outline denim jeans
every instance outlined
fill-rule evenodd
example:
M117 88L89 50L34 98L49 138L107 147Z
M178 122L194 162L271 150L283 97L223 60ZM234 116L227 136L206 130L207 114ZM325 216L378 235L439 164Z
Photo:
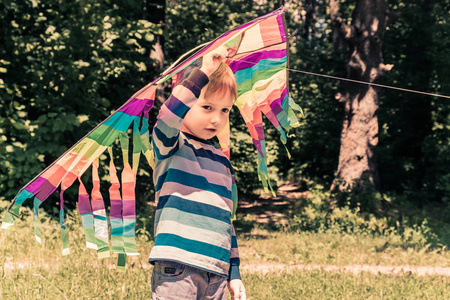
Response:
M152 278L152 300L179 300L183 299L190 300L227 300L227 278L199 269L175 262L167 261L156 261L153 271Z

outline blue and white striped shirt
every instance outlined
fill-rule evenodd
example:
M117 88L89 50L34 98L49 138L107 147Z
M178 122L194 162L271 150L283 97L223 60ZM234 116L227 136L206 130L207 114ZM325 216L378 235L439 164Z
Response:
M152 141L155 157L155 165L153 177L155 185L157 207L155 221L155 244L151 251L149 261L153 262L158 260L175 261L232 279L239 278L239 258L235 232L231 222L231 214L233 210L233 197L232 192L234 181L231 163L222 151L208 141L180 131L183 119L190 108L197 100L203 87L208 83L209 79L201 70L195 69L187 79L174 88L172 95L163 105L159 113L157 122L153 131Z

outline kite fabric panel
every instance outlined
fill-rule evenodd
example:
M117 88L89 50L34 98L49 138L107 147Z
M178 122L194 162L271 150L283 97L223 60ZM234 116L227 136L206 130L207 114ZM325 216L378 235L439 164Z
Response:
M64 193L75 181L79 181L78 209L81 216L87 247L97 250L99 258L110 257L109 241L113 252L119 254L118 269L123 272L127 256L138 255L135 239L136 213L135 197L136 175L141 154L143 154L149 164L153 168L153 153L150 142L149 112L153 107L157 85L171 79L175 83L183 70L214 49L223 46L228 48L229 57L225 61L235 74L238 90L238 97L235 104L239 109L249 131L257 152L258 175L266 191L272 190L268 175L266 149L263 124L263 113L278 131L282 142L286 142L288 129L299 125L293 110L300 109L289 96L287 85L287 34L284 16L285 8L280 8L220 36L179 65L170 68L159 77L136 93L119 109L95 128L19 191L4 217L1 228L5 229L12 225L19 216L20 208L26 200L33 199L34 221L33 219L36 241L41 242L38 212L40 205L60 187L60 221L63 246L62 255L69 255L69 238L64 221ZM110 184L109 192L110 204L109 217L102 197L98 172L100 156L107 153L110 158L109 170ZM230 158L230 124L218 136L221 150ZM113 144L119 141L123 159L123 165L120 178L113 161ZM81 181L81 177L91 166L93 187L90 195ZM132 141L132 153L128 152ZM109 240L109 229L112 235Z

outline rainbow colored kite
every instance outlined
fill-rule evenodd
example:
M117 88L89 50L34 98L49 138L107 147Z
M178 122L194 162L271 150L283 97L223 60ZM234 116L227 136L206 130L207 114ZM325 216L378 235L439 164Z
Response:
M137 255L135 236L136 217L135 198L136 174L141 153L145 156L149 164L153 167L153 156L148 125L149 111L153 107L157 85L172 78L175 83L180 72L204 55L221 46L229 47L229 57L226 62L234 72L238 88L238 96L236 103L247 126L258 154L258 174L266 191L271 189L267 170L266 153L262 113L279 131L282 141L286 143L286 133L290 127L297 126L298 121L293 110L300 109L289 96L287 86L287 34L284 17L285 8L281 8L222 35L180 64L170 68L159 77L136 93L119 109L95 128L23 188L14 199L3 220L1 228L7 229L18 217L20 208L27 199L34 199L34 224L36 240L40 243L41 237L38 216L38 207L60 186L60 220L63 244L63 255L69 254L69 241L64 221L64 193L77 179L80 183L79 188L78 206L85 234L87 248L97 249L99 258L110 257L108 217L100 190L100 182L98 173L99 157L106 152L110 155L110 175L111 185L109 189L110 200L109 223L111 227L111 243L113 252L119 254L118 268L123 271L127 255ZM113 144L119 140L123 158L123 167L120 180L113 162ZM222 151L230 158L230 130L228 125L218 136ZM90 197L80 178L92 165L93 188ZM132 162L129 161L129 150L130 136L132 143Z

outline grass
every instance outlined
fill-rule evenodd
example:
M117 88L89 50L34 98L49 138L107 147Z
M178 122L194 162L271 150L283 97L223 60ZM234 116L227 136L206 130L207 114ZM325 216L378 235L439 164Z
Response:
M364 273L355 274L338 271L329 272L321 270L272 271L265 274L251 271L251 266L274 263L288 265L305 264L335 265L340 266L356 264L387 265L410 265L450 267L450 252L444 247L432 249L428 248L403 247L391 236L378 236L331 233L315 233L271 232L261 229L256 226L253 230L240 236L239 241L242 264L248 267L242 272L249 299L450 299L450 277L438 276L419 276L409 273L393 275ZM62 245L58 224L43 216L42 223L43 245L34 241L33 229L29 213L24 211L24 220L20 220L9 230L0 230L0 299L149 299L151 295L151 266L146 262L152 243L146 234L141 234L138 239L138 250L142 255L128 259L126 273L115 272L116 256L98 261L95 250L85 249L83 234L78 217L72 216L67 222L71 244L71 255L61 256Z
M254 274L247 274L246 279L246 288L251 299L337 299L415 299L449 299L450 295L448 288L450 281L447 277L429 276L431 277L420 277L406 274L402 276L374 275L365 273L355 276L339 272L330 272L318 271L306 272L301 272L287 273L283 272L269 275Z
M407 265L446 267L450 267L450 252L444 248L429 249L427 246L419 249L412 247L405 248L390 242L391 236L374 236L328 233L303 233L281 232L268 232L261 230L255 230L245 238L241 238L239 245L241 255L246 263L253 264L258 264L262 262L273 262L291 265L296 264L327 264L340 266L358 264L381 265L392 265L396 266Z
M308 271L298 271L293 273L277 272L267 275L248 273L243 274L248 296L248 299L412 299L449 299L450 295L448 288L450 281L448 277L439 276L419 277L408 273L401 276L375 275L365 273L355 276L340 272ZM118 273L108 268L108 264L100 264L93 267L92 262L88 264L82 263L76 266L69 263L55 268L32 268L13 272L3 277L1 283L0 299L147 299L151 298L150 270L137 268L128 269L126 273Z

